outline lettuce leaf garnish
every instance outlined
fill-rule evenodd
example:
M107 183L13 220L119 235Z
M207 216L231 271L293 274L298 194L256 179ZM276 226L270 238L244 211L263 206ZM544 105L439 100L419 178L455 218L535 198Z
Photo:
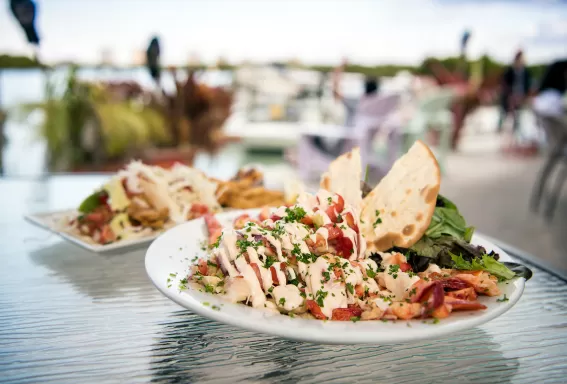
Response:
M95 192L83 200L78 209L79 212L86 214L91 212L99 206L102 205L101 198L106 195L106 191L101 190Z
M469 262L461 255L456 255L448 251L454 264L454 268L461 270L474 270L472 271L480 270L488 272L502 280L508 280L515 277L516 273L509 269L503 264L496 260L491 256L485 254L480 258L474 258Z
M470 243L474 231L474 227L467 227L466 223L463 217L459 212L455 204L444 196L438 195L437 202L431 222L425 233L426 236L432 239L436 239L444 235L448 235L465 241Z

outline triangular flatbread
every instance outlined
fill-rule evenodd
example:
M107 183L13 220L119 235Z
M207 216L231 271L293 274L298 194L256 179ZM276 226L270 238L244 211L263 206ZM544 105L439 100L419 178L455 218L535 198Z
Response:
M398 159L388 173L380 182L364 199L362 203L361 220L361 232L366 239L368 251L385 251L395 246L403 248L408 248L417 242L423 235L429 226L435 207L441 179L439 166L435 157L429 148L422 141L416 141L407 153Z
M331 192L336 193L342 196L346 204L347 204L358 210L362 203L362 192L360 187L360 183L362 176L362 167L359 147L358 147L340 156L331 163L327 172L322 175L320 183L320 187Z

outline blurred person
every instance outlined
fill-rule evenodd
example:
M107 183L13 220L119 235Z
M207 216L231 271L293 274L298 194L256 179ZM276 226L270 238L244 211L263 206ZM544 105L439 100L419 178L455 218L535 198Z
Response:
M567 86L567 59L553 62L547 69L537 90L537 94L534 98L532 105L536 113L546 117L567 118L567 102L566 98Z
M333 93L334 97L345 105L347 111L347 115L345 123L346 126L352 126L353 124L356 111L364 102L370 99L378 93L379 85L377 78L371 77L366 77L364 81L364 91L362 97L358 99L344 97L338 90L342 73L346 67L346 60L334 71L333 88ZM340 155L345 140L339 140L330 144L325 142L325 138L317 136L312 137L312 143L320 150L334 156Z
M530 90L531 76L529 69L525 65L523 51L519 50L516 54L512 65L506 68L502 76L501 83L502 88L500 101L501 107L501 113L498 125L498 133L502 132L504 123L507 117L511 114L513 119L512 128L512 134L516 136L519 126L519 119L518 112L522 105L524 104Z

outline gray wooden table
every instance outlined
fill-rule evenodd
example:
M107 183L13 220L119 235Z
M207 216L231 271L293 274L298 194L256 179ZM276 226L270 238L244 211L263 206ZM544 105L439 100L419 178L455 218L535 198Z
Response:
M199 317L169 301L152 286L144 270L144 248L121 255L101 255L88 252L28 224L21 217L27 213L72 207L101 182L101 177L58 176L41 181L17 180L0 180L0 354L0 381L14 383L51 382L55 383L218 382L290 383L303 382L349 383L354 382L436 383L567 382L567 283L561 277L532 264L534 275L519 303L503 316L482 326L438 340L396 345L352 346L328 346L296 342L238 329Z

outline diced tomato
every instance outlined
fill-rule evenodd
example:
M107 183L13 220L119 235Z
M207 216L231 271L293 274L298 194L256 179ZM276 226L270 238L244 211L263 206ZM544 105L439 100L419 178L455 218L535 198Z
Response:
M358 317L362 314L362 310L358 307L351 307L347 308L339 308L333 309L332 316L332 320L341 321L351 321L353 317Z
M316 318L320 320L326 320L327 318L323 313L321 309L317 303L313 300L307 300L306 303L307 308L310 313Z
M287 264L285 262L281 262L280 265L280 267L281 271L285 273L286 272Z
M251 266L255 273L257 277L261 287L263 288L263 282L260 270L257 264L255 263L250 263L249 265Z
M200 272L203 276L207 276L208 272L208 265L206 261L201 259L202 260L199 260L198 266L199 274Z
M352 229L357 233L359 233L359 229L355 222L354 217L352 213L349 212L344 215L343 216L348 226Z
M209 236L209 245L215 244L222 233L222 226L218 221L215 216L209 213L207 213L203 216L206 224Z
M344 207L344 200L341 195L336 194L337 198L337 202L333 202L326 210L327 215L333 223L337 223L337 215L343 211Z
M104 225L101 229L100 239L100 243L102 244L106 244L108 243L116 240L116 237L109 225Z
M280 283L278 277L277 272L274 266L271 266L270 269L271 274L274 285L275 284L279 285Z
M327 240L329 241L343 236L342 230L337 226L333 224L327 224L323 227L327 228L328 234Z
M348 258L352 255L354 247L352 241L347 237L341 237L336 239L331 242L335 249L337 255L344 258Z
M410 264L406 262L407 263L402 263L399 265L402 272L412 271L411 265Z
M99 198L99 202L104 205L106 205L108 201L109 197L107 193L103 191L103 192L100 193Z
M281 217L276 215L272 215L271 214L270 219L275 222L276 221L281 220Z
M356 296L360 298L364 297L364 289L362 285L361 284L357 284L355 287L355 292Z
M233 224L235 229L240 229L244 228L245 224L250 221L250 216L247 214L242 214L235 219Z
M193 218L198 218L208 213L209 213L209 209L206 205L197 203L193 203L190 210L191 216Z
M312 217L306 216L299 221L302 223L306 225L311 226L313 225L313 221Z
M331 221L331 222L336 223L337 221L337 213L335 210L334 205L332 205L327 208L325 212Z
M264 206L261 210L261 211L258 218L260 222L261 221L264 221L270 218L270 207L268 206Z
M342 277L343 273L341 268L337 267L334 267L334 274L337 279Z
M92 222L96 224L101 224L105 222L106 220L106 218L103 212L91 212L85 216L84 220Z

